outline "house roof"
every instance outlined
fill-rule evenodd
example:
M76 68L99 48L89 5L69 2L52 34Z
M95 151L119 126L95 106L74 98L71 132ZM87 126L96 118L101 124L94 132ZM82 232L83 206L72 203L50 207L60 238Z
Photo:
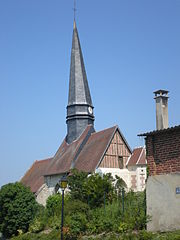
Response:
M137 135L140 136L145 136L143 137L157 135L163 133L172 132L173 131L180 130L180 125L176 126L164 129L152 131L140 134Z
M139 148L135 148L132 153L132 154L129 159L127 163L127 166L133 166L142 165L146 164L146 155L145 148L141 147Z
M49 164L52 159L53 158L47 158L49 159L41 160L37 161L37 159L33 164L28 170L20 181L26 186L30 187L32 192L34 193L38 191L38 190L42 185L44 182L44 175L46 172L47 168Z

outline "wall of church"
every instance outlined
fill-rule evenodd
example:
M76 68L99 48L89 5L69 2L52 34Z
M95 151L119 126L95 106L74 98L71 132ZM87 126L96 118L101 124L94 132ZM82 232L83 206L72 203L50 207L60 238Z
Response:
M131 187L131 183L130 179L131 181L130 175L131 177L130 171L129 173L128 169L124 168L126 169L110 168L100 168L96 169L96 172L102 175L104 174L111 173L111 174L113 177L114 179L116 175L122 178L125 182L127 186L127 188L129 191Z
M59 175L45 176L44 181L45 179L45 183L42 186L38 191L36 194L36 199L39 204L41 204L45 206L46 204L46 202L49 196L54 194L56 191L56 187L59 182L60 178L61 180L62 175L60 173Z
M36 201L40 204L44 206L46 205L46 201L49 196L53 194L53 191L52 193L46 184L43 184L36 194Z
M123 140L118 131L117 130L108 149L99 167L102 168L118 168L122 169L124 168L131 153L130 152Z

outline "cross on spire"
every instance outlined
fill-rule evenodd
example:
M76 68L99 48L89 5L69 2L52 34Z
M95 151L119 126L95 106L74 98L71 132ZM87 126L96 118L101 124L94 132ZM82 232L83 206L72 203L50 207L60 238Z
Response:
M74 0L74 9L73 7L74 15L74 22L76 19L76 10L77 12L76 4L76 0Z

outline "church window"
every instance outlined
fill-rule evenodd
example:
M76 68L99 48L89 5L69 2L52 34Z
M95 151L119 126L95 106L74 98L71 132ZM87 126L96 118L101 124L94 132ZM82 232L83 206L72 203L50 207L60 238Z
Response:
M123 157L122 156L118 156L118 164L120 169L123 169L124 168Z

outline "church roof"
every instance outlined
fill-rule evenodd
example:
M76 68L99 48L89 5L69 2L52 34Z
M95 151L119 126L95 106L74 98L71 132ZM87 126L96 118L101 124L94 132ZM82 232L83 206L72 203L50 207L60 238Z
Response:
M75 163L75 168L80 169L78 170L89 172L93 172L96 168L100 162L100 161L104 155L105 152L117 128L117 126L115 126L101 131L99 132L92 133L88 140L86 144L80 153Z
M86 73L81 47L77 29L76 24L74 20L73 37L72 41L71 60L70 73L69 90L68 105L79 104L88 104L88 105L92 106L92 102L89 88Z
M69 144L66 143L66 140L64 140L62 144L59 148L52 160L49 166L45 175L51 175L63 173L70 171L70 169L74 167L73 165L75 160L85 144L87 140L87 138L94 130L94 128L90 125L87 126L87 127L78 139Z
M37 159L33 164L28 170L20 181L26 186L30 187L32 192L34 193L38 191L39 188L43 185L44 181L44 174L46 173L47 169L47 168L49 164L52 159L53 158L47 158L49 159L41 160L37 161Z
M117 126L112 127L98 132L95 132L92 125L88 125L85 130L79 138L70 144L66 144L66 137L53 158L51 158L39 161L35 161L31 167L20 181L27 186L30 186L32 192L37 192L44 182L44 176L56 175L66 173L71 171L71 169L75 168L81 171L92 172L97 168L106 151L106 150L110 143L113 137L115 132L118 128Z
M146 155L145 148L141 147L137 148L135 148L132 153L132 154L129 159L127 163L127 166L132 166L143 165L147 163L146 160Z

